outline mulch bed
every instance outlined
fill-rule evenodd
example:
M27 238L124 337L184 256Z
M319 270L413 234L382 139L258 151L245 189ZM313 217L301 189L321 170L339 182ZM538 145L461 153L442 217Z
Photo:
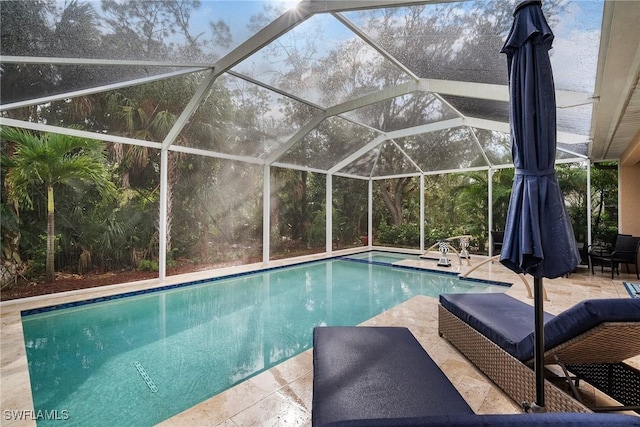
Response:
M55 281L51 283L23 283L7 289L3 289L0 293L0 300L3 301L68 291L143 280L148 279L154 279L158 277L158 272L150 271L124 270L123 271L103 273L91 273L83 275L61 273L57 273ZM229 263L222 265L204 265L200 266L188 265L175 267L167 269L167 275L173 275L186 273L227 266Z
M0 291L0 301L4 301L81 289L90 288L157 278L159 273L152 271L123 270L119 271L103 273L95 272L82 275L65 273L57 273L54 283L21 283L15 286ZM227 262L197 265L187 260L178 261L177 265L167 268L167 276L182 274L237 265L244 263L252 263L261 261L260 256L252 255L243 261ZM272 259L284 258L308 254L310 253L308 249L299 247L299 243L295 243L276 254L272 254Z

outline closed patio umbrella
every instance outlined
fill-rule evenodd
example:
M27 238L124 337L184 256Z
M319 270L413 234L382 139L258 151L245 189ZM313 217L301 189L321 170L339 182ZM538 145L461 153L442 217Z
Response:
M571 272L579 263L580 258L572 228L555 174L556 130L556 109L554 84L549 54L554 36L541 10L541 1L521 1L516 5L513 24L502 50L507 56L510 98L510 123L513 161L515 172L509 205L500 260L505 266L517 273L529 274L534 277L535 335L535 359L536 392L534 410L544 410L544 393L543 358L544 350L542 278L556 278Z

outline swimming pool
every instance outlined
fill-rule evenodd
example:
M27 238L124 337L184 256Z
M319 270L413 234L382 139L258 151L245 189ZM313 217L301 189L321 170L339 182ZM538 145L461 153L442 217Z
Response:
M356 325L416 295L436 296L445 292L504 292L506 287L459 280L453 275L436 274L374 263L337 258L181 286L132 296L126 295L104 301L87 301L76 305L24 312L22 320L35 410L67 415L66 425L152 425L219 393L240 382L310 348L312 328L318 325ZM50 421L40 420L38 425L47 425Z
M342 257L343 259L358 260L364 260L369 262L380 263L386 263L391 264L406 259L419 260L420 258L418 254L412 254L400 253L385 251L367 251L369 252L360 253L346 256Z

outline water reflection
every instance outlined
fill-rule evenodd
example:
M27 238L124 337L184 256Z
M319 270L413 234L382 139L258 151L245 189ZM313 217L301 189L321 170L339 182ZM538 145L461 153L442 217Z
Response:
M313 327L321 325L356 325L418 294L435 296L443 292L472 290L470 282L459 282L456 277L429 274L413 270L394 268L360 262L333 260L228 279L166 291L24 317L23 322L35 410L68 409L72 415L69 421L78 425L151 424L167 418L311 347ZM142 365L159 390L152 393L133 363ZM488 287L482 286L476 290L487 291Z

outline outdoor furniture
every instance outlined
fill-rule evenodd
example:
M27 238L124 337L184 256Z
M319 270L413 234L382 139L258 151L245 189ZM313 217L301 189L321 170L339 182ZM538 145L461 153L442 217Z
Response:
M580 264L583 265L587 265L588 263L588 255L587 246L583 243L585 242L580 242L576 241L576 245L579 251L580 255Z
M475 415L464 399L407 328L395 327L316 327L313 334L313 388L312 423L313 427L332 426L470 426L566 426L573 425L596 426L640 426L640 418L624 415L581 413L556 413Z
M313 335L314 371L312 424L317 426L339 421L358 419L373 419L455 414L473 414L472 410L440 369L420 345L408 329L388 327L316 327Z
M614 245L609 243L601 242L596 242L593 244L588 246L587 253L587 257L589 269L591 270L591 274L594 274L594 269L597 265L601 267L601 272L604 272L604 267L606 263L607 268L610 264L608 258L613 250Z
M532 306L504 294L449 294L440 296L439 317L439 332L500 387L517 402L531 401L535 393L535 377L532 369L534 345L534 310ZM583 301L556 316L546 313L544 330L545 342L544 364L574 365L609 365L622 363L626 359L640 354L640 300L620 298ZM545 383L546 407L547 411L580 411L586 409L583 405L546 379ZM620 387L637 391L633 380L625 382L624 378L613 378ZM620 402L630 406L636 405L632 402ZM591 383L588 377L582 376L586 381Z
M428 248L420 257L422 259L431 259L432 255L429 254L433 249L437 249L440 254L437 265L439 266L450 267L451 265L447 255L449 251L453 251L457 257L460 265L462 265L462 259L466 259L468 267L471 265L470 256L468 250L472 236L470 235L459 235L441 239ZM459 251L451 244L458 239L460 248Z
M614 250L609 253L597 248L593 248L589 253L589 261L592 274L594 274L594 265L597 264L601 266L601 272L603 272L605 265L611 269L611 278L614 279L614 269L619 276L619 264L625 264L627 268L627 272L629 272L629 264L634 264L637 278L640 279L640 272L638 268L638 249L640 245L640 237L623 234L618 234L615 241Z
M502 248L504 237L504 231L491 231L490 234L491 234L492 254L493 256L500 254Z

